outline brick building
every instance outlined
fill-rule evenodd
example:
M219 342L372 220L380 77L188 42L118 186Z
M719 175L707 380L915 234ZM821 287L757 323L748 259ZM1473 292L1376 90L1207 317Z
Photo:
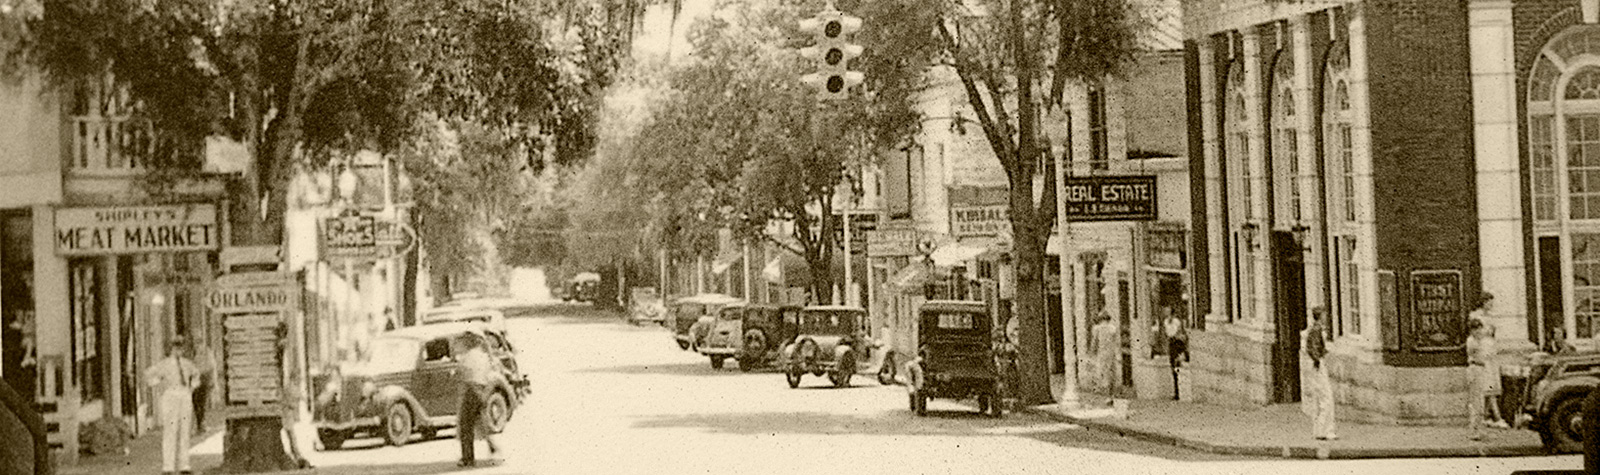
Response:
M1550 157L1563 152L1557 121L1579 109L1565 108L1550 89L1584 73L1558 55L1531 76L1527 64L1539 52L1581 55L1540 46L1563 38L1561 21L1577 25L1577 2L1392 0L1348 2L1285 2L1190 0L1184 2L1193 212L1194 285L1196 314L1207 315L1191 341L1193 396L1202 401L1262 404L1300 400L1299 334L1312 307L1326 307L1332 316L1330 365L1342 417L1413 424L1450 423L1464 416L1467 386L1464 369L1465 318L1481 291L1496 296L1487 321L1496 326L1508 361L1532 351L1546 332L1540 313L1583 338L1593 338L1583 320L1586 277L1542 286L1537 275L1570 276L1572 268L1587 271L1582 254L1570 251L1588 213L1568 212L1569 203L1587 204L1586 186L1571 187L1569 201L1557 192L1556 180L1581 174L1582 166ZM1545 89L1532 100L1523 100L1531 77ZM1568 123L1579 135L1563 139L1580 145L1590 129ZM1539 274L1540 263L1569 272ZM1511 68L1514 36L1517 68Z

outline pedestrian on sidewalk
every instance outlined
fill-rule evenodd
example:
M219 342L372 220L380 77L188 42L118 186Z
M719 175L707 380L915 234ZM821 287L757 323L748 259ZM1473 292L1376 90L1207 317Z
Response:
M1096 355L1096 388L1104 388L1107 395L1113 395L1117 386L1117 373L1116 362L1120 345L1118 341L1118 329L1107 312L1102 311L1097 315L1096 322L1091 329L1091 338L1092 353Z
M462 365L462 396L457 429L461 450L461 459L457 465L467 467L476 466L475 443L479 437L487 442L492 457L498 456L499 447L493 436L492 431L484 422L483 413L494 376L494 363L485 350L485 343L477 334L469 333L460 340L463 347L459 354L460 361Z
M198 375L198 382L192 395L192 404L194 409L195 433L199 434L205 431L206 416L210 403L210 396L215 378L214 373L216 369L215 358L209 346L202 342L195 346L194 361Z
M193 403L192 394L198 378L197 368L184 354L187 346L182 337L173 337L168 346L167 357L158 361L146 369L145 376L148 385L157 390L162 430L162 466L163 474L177 473L186 475L191 473L189 442L193 419Z
M1466 343L1470 394L1469 394L1468 417L1473 440L1481 440L1483 426L1506 428L1510 426L1505 422L1499 406L1499 399L1502 392L1499 367L1495 360L1497 353L1494 326L1486 323L1486 313L1493 303L1493 295L1482 291L1467 322L1469 333Z
M1305 401L1302 405L1303 410L1313 418L1312 431L1315 438L1319 440L1338 440L1335 430L1336 423L1334 393L1325 359L1327 355L1326 340L1328 311L1325 307L1319 306L1312 309L1307 328L1302 331L1302 348L1312 363Z
M1164 338L1166 342L1166 351L1172 376L1174 392L1173 400L1180 400L1179 387L1179 373L1181 365L1187 362L1189 358L1187 344L1188 337L1184 321L1170 308L1163 308L1167 316L1162 325Z

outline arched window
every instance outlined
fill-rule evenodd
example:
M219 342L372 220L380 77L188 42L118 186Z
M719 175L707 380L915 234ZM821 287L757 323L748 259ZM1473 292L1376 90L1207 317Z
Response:
M1273 167L1278 174L1274 181L1278 188L1276 195L1286 198L1276 220L1283 224L1300 223L1302 219L1301 210L1300 169L1298 148L1300 143L1298 132L1298 121L1295 98L1295 74L1292 56L1287 48L1277 58L1273 76L1272 99Z
M1246 100L1246 77L1244 59L1236 59L1228 71L1224 96L1224 161L1231 182L1228 186L1232 235L1234 291L1234 317L1247 320L1252 315L1255 283L1254 261L1256 242L1261 237L1255 235L1255 194L1252 186L1256 175L1250 156L1250 144L1251 112Z
M1561 32L1543 47L1527 77L1526 136L1532 219L1537 246L1538 306L1546 328L1560 328L1576 338L1595 338L1600 325L1600 25L1578 25Z
M1322 122L1323 126L1327 183L1325 195L1333 253L1329 274L1334 292L1333 306L1334 330L1339 335L1362 333L1360 313L1360 269L1358 260L1356 180L1352 107L1349 88L1350 79L1348 44L1340 42L1330 50L1324 65Z

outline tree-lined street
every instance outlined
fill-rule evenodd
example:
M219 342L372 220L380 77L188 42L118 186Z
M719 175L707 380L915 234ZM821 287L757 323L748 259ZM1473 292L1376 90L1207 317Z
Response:
M581 306L556 305L540 309L536 317L511 319L509 332L521 352L520 364L532 375L534 390L529 402L518 409L499 441L510 448L500 464L476 469L470 473L541 474L808 474L817 472L895 474L970 473L1283 474L1505 474L1515 470L1573 468L1576 457L1304 461L1227 457L1119 437L1025 413L1008 413L1001 420L979 416L969 407L945 400L930 401L930 417L917 419L907 408L905 392L901 386L882 387L868 378L856 378L849 389L832 389L824 378L807 377L800 389L788 389L781 375L770 371L712 370L704 357L677 349L662 328L629 326L608 314ZM457 442L449 430L440 439L391 448L377 439L351 440L342 450L307 452L320 473L436 473L456 471ZM201 454L220 450L220 437L198 446Z

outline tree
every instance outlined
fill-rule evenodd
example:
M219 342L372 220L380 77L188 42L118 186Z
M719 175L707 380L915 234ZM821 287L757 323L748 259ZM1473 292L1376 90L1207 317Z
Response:
M42 72L52 85L64 91L107 82L130 97L133 117L149 126L156 150L148 161L157 176L197 174L207 137L225 136L244 143L253 157L252 169L233 184L232 243L239 245L281 244L287 185L296 163L319 164L366 148L390 154L406 146L431 117L485 128L488 137L564 164L585 158L592 143L590 96L604 87L634 25L640 2L628 0L550 1L465 0L444 7L426 0L174 0L157 2L136 0L42 0L0 10L4 60ZM226 472L274 471L294 467L279 441L279 418L230 419L222 469ZM542 159L527 161L531 169L545 166Z
M812 295L823 302L831 299L832 267L840 237L839 221L832 216L840 191L853 191L856 185L849 172L873 161L876 152L904 139L916 122L909 105L910 74L895 75L899 82L880 80L872 97L862 96L837 104L817 104L815 92L798 81L810 65L798 55L798 47L810 37L797 29L798 19L811 11L796 5L728 2L717 17L694 25L691 35L695 49L689 62L670 71L666 93L631 149L649 153L636 155L632 169L639 170L639 184L654 198L657 237L681 256L692 257L714 248L716 229L729 228L742 238L768 241L805 258L809 269ZM772 223L787 223L788 237L773 236L767 232Z
M928 44L936 47L927 58L955 72L986 139L1008 178L1016 283L1015 314L1019 321L1022 384L1018 396L1027 404L1050 402L1047 344L1043 292L1045 242L1056 219L1054 156L1041 127L1044 117L1062 105L1069 87L1094 87L1107 79L1122 75L1137 53L1136 36L1143 24L1127 0L992 0L925 2L926 1L863 1L858 4L868 52L862 57L869 79L877 69L898 66L904 51L927 51Z

